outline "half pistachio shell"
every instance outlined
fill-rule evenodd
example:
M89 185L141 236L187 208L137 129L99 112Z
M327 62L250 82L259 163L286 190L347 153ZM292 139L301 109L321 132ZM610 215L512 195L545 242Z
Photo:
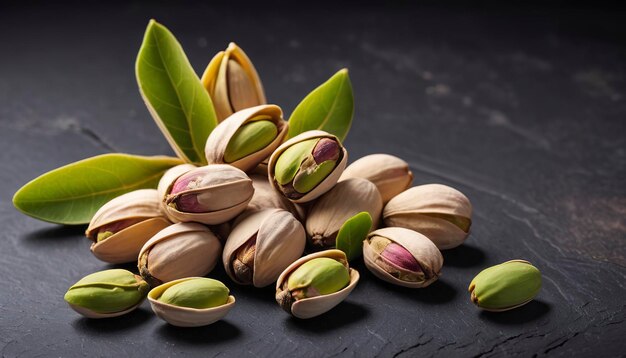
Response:
M159 301L162 294L169 288L179 283L199 278L200 277L187 277L165 283L154 288L148 293L148 299L155 314L160 318L172 325L180 327L196 327L209 325L223 318L235 305L235 296L229 295L227 302L223 305L215 307L200 309L178 306Z
M305 319L311 318L322 314L332 309L346 298L356 286L359 280L359 273L348 266L348 261L344 251L334 250L327 250L315 253L302 257L287 267L280 275L276 283L276 294L278 295L285 290L290 274L303 264L316 258L327 257L339 261L345 266L349 268L350 278L350 283L346 287L339 291L334 293L296 300L291 307L291 311L292 315L298 318Z
M205 151L206 158L209 164L229 164L242 170L247 172L253 169L271 155L274 150L281 144L288 130L288 126L282 117L282 110L277 105L260 105L236 112L224 120L212 131L207 140ZM260 120L271 121L277 127L277 135L270 143L263 148L251 154L232 162L226 162L224 155L228 145L239 129L245 125Z
M286 210L295 216L298 220L303 221L305 216L305 211L303 207L298 204L292 202L273 188L268 180L267 175L252 174L250 176L254 189L254 194L246 210L254 210L273 209L273 208Z
M241 284L252 284L256 287L264 287L275 282L282 271L301 256L304 250L306 239L305 231L301 223L289 212L279 209L266 209L248 213L245 217L238 218L232 231L224 247L222 258L225 270L234 282ZM241 261L242 250L250 256Z
M181 221L170 214L166 208L165 202L165 198L171 186L176 179L187 172L193 169L198 168L194 165L190 164L181 164L171 168L164 173L159 182L157 187L158 197L161 209L163 213L167 216L169 220L176 223Z

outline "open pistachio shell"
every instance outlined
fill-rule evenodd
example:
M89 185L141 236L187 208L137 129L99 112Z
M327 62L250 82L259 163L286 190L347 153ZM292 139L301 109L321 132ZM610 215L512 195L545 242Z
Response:
M263 287L274 283L282 271L302 255L306 242L304 229L299 221L289 212L279 209L266 209L248 213L245 217L238 219L224 247L222 258L225 270L234 282L241 284L252 284L256 287ZM238 260L236 256L240 250L245 249L251 239L255 240L252 263L252 282L243 282L238 276L238 271L234 264Z
M439 184L427 184L411 188L392 198L383 209L383 221L386 226L401 227L420 232L434 242L440 250L449 249L461 245L468 236L471 224L472 207L468 198L461 192L451 187Z
M355 270L349 267L350 279L350 283L340 291L330 294L301 299L294 302L291 307L291 312L293 316L303 319L311 318L322 314L332 309L347 297L356 286L359 280L359 273ZM348 262L346 256L342 251L333 249L310 254L299 259L287 267L280 275L276 283L276 294L281 293L286 285L290 274L304 263L316 258L324 257L334 259L348 267Z
M339 142L336 136L320 130L312 130L300 134L288 140L277 148L272 154L269 160L268 167L268 177L271 184L277 191L281 192L279 187L275 180L275 168L277 160L283 152L292 146L298 143L317 138L330 138ZM295 203L303 203L311 201L319 197L328 191L337 183L347 164L348 154L345 148L341 147L342 154L331 173L311 190L298 199L290 200Z
M252 174L250 176L254 189L254 193L252 199L248 204L247 210L257 210L277 208L285 210L291 213L300 221L304 220L305 214L305 210L298 204L292 202L273 188L268 180L267 175Z
M363 254L365 265L374 275L383 280L394 284L406 287L415 288L425 287L437 280L441 273L441 269L443 265L443 258L437 247L425 236L417 232L403 228L393 227L388 227L371 232L368 236L363 245ZM383 237L399 245L409 252L416 260L424 274L424 280L418 281L407 281L399 279L383 269L379 264L379 260L381 260L381 253L376 251L370 244L369 240L374 237Z
M165 290L172 286L199 277L187 277L165 283L154 288L148 293L148 299L155 314L160 318L172 325L180 327L197 327L211 324L223 318L235 305L235 300L234 296L230 295L226 304L216 307L200 309L178 306L158 301Z
M207 140L205 150L206 157L209 164L229 164L242 170L247 172L253 169L271 155L274 150L281 144L288 130L288 126L282 117L282 110L277 105L260 105L236 112L223 121L212 131ZM244 157L232 162L226 162L224 156L226 150L229 143L238 130L245 125L258 120L266 120L271 122L277 127L277 134L273 141L261 149Z
M164 173L159 182L157 188L158 196L160 207L163 213L167 216L169 220L176 223L180 221L167 212L165 204L165 198L173 182L179 177L189 171L193 169L198 168L194 165L190 164L181 164L171 168Z

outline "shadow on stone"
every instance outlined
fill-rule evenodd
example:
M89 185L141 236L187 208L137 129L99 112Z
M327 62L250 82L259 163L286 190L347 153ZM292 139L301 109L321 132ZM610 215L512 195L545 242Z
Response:
M197 327L177 327L166 323L162 321L162 326L158 328L157 332L166 339L193 344L200 344L207 345L220 343L236 339L241 335L241 330L236 326L224 320L221 320L207 326Z
M86 332L89 334L99 335L111 333L118 333L130 330L140 326L155 316L152 313L142 308L138 308L130 313L117 317L101 319L91 319L83 317L75 321L72 325L77 331Z
M473 267L478 266L484 263L486 258L485 253L481 250L475 247L465 244L464 244L453 249L441 251L444 258L444 265L454 267Z
M548 304L538 300L534 300L523 306L509 311L501 312L480 311L480 318L497 324L506 325L516 325L531 322L537 320L546 315L551 311L551 306Z
M370 314L368 310L361 306L350 302L344 301L329 311L319 316L308 319L301 319L291 316L286 321L288 329L303 331L309 334L324 335L331 331L356 323L364 319Z
M443 304L451 301L457 296L457 290L452 285L448 284L445 280L439 279L430 285L424 288L410 288L396 285L380 280L368 271L367 272L367 280L371 282L376 286L385 291L393 292L395 294L412 299L419 302L427 304Z
M75 226L57 226L49 227L29 232L24 236L24 240L27 245L57 245L62 242L74 241L78 239L84 239L84 234L86 229L86 225L77 225Z

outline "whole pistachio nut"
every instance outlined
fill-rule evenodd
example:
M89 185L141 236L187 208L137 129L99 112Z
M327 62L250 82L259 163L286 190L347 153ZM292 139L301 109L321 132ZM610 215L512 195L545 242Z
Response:
M344 169L347 161L347 152L336 137L323 131L314 130L302 133L279 146L270 158L268 165L268 176L272 186L292 201L296 203L308 202L317 198L329 190L336 184Z
M424 235L408 229L393 227L377 229L370 233L363 244L363 254L365 265L374 275L383 280L401 286L415 288L425 287L437 280L440 275L443 262L443 258L438 248Z
M375 184L379 191L385 204L394 197L410 187L413 179L413 175L405 161L392 155L384 154L373 154L360 158L348 166L341 176L340 181L351 178L361 178L366 179Z
M327 250L305 256L296 261L284 270L276 282L276 301L284 310L299 318L310 318L327 312L346 298L356 285L359 279L359 275L357 271L348 267L348 262L344 253L339 250Z
M330 190L313 203L307 214L305 227L310 245L315 249L322 249L335 247L337 234L346 221L362 211L369 212L373 222L373 228L377 227L383 206L381 197L375 185L366 179L356 178L351 178L339 182Z
M519 307L531 301L538 293L541 287L542 281L540 271L529 262L524 260L511 260L495 266L490 267L480 272L471 282L469 288L471 301L477 306L482 309L490 311L505 311Z
M105 318L118 316L129 312L136 308L145 298L149 290L149 286L141 277L126 270L118 269L111 269L94 273L84 277L69 288L64 297L65 301L77 312L89 318Z
M234 227L225 245L222 257L225 270L234 282L241 284L251 284L257 287L263 287L275 282L282 271L301 256L304 250L306 240L303 226L291 213L280 209L264 209L266 210L251 211L239 217L235 222Z
M220 224L228 221L244 211L252 197L254 190L251 179L241 170L229 165L221 164L213 164L207 166L199 167L191 170L174 179L165 190L166 194L164 198L165 209L170 216L181 222L197 222L212 225Z
M162 230L150 239L141 249L138 259L138 268L141 275L152 287L181 278L206 275L214 268L221 253L222 245L218 238L205 226L197 223L176 223Z
M234 113L245 109L259 105L266 104L266 100L262 84L255 68L250 60L241 48L231 42L225 51L221 51L214 56L207 67L202 77L201 81L203 85L207 90L213 102L219 121L222 121Z
M254 193L252 199L248 204L247 211L253 210L274 209L282 209L287 211L294 215L298 220L303 221L305 216L305 212L302 206L291 201L274 189L268 180L267 175L251 174L250 176L254 189Z
M207 140L205 148L206 157L209 164L229 164L247 172L253 169L270 155L281 143L289 127L282 117L282 111L277 105L260 105L236 112L224 120L212 131Z
M90 250L97 258L103 261L116 264L135 261L142 246L157 232L171 224L160 209L160 202L156 189L140 189L119 196L106 203L95 213L85 233L88 238L93 241Z
M441 250L454 248L462 244L467 237L471 226L472 207L468 198L461 192L451 187L439 184L427 184L411 188L392 198L385 206L383 212L383 221L386 226L395 227L402 227L419 232L429 238Z

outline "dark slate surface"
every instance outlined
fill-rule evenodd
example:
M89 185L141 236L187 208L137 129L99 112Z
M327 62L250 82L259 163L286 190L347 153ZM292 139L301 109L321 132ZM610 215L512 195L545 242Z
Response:
M315 3L310 8L209 5L151 5L132 3L114 7L90 3L79 6L0 5L0 150L2 161L0 200L0 355L5 356L217 356L503 356L612 356L626 353L625 333L626 215L626 88L623 13L614 9L516 8L417 7L396 1L389 8ZM134 313L117 319L97 321L82 318L69 309L61 297L71 284L88 273L112 267L93 258L81 227L58 227L20 215L11 205L12 194L24 183L42 173L75 160L112 151L147 154L171 154L141 101L134 78L134 62L147 21L153 16L175 32L199 73L214 54L234 39L247 51L261 73L269 98L289 113L305 94L343 66L350 68L356 99L356 116L347 144L352 159L374 152L393 153L407 160L415 174L415 184L438 182L452 185L468 195L475 209L473 231L465 246L446 252L442 279L425 290L396 288L377 280L358 263L363 279L348 300L326 315L306 321L290 318L273 302L273 288L258 290L230 285L239 303L224 321L199 329L176 329L155 318L147 303ZM470 280L481 268L515 258L528 259L541 269L545 282L537 299L521 309L501 314L483 313L471 305L466 289ZM210 275L229 282L220 268Z

